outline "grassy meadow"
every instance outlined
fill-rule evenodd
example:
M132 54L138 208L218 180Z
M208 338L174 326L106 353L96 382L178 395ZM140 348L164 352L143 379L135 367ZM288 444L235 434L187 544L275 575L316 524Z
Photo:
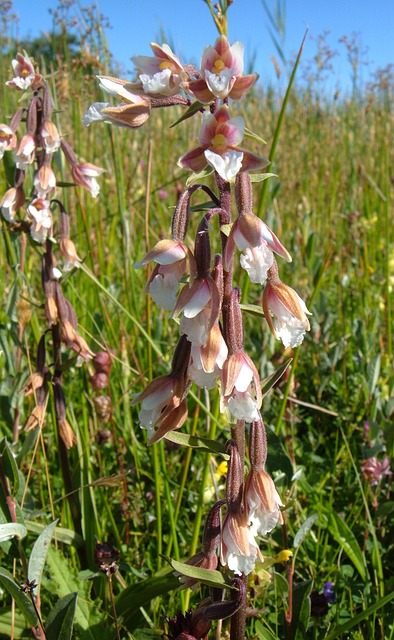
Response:
M50 630L46 638L70 638L72 618L75 639L162 638L165 618L190 609L208 594L207 586L181 591L166 557L185 562L200 548L204 518L215 500L224 497L223 457L165 440L149 448L131 399L153 378L167 373L180 328L144 294L146 270L132 267L160 238L169 237L172 211L189 174L176 165L179 156L196 145L197 118L169 127L183 113L179 108L155 110L141 129L120 129L104 124L85 127L80 120L91 102L102 100L95 74L112 74L105 51L72 53L65 47L63 52L40 60L38 50L33 55L47 79L55 102L55 122L80 159L105 168L97 200L75 185L59 151L54 166L63 202L71 218L70 234L83 263L62 278L62 291L76 311L79 331L93 351L107 351L113 360L107 388L92 388L92 363L80 363L69 349L63 352L62 376L68 420L78 442L67 451L57 435L52 388L42 423L30 431L22 429L35 407L35 397L23 392L35 367L38 342L47 327L40 276L42 247L1 219L0 404L1 463L0 544L0 638L31 638L34 614L29 596L14 587L25 582L30 557L38 575L41 617ZM254 185L255 212L269 224L293 256L293 263L281 265L281 277L302 295L312 313L311 329L300 349L286 351L271 335L262 315L245 311L246 348L264 380L291 356L293 365L264 399L262 410L269 436L268 468L286 507L284 531L279 526L259 544L266 561L249 576L247 637L268 640L393 639L394 557L394 504L389 475L368 476L361 463L373 456L380 462L393 456L394 404L392 294L394 283L393 204L393 84L381 82L360 89L351 96L325 97L318 82L295 80L270 168L278 176ZM274 87L257 87L237 108L250 129L268 142L246 139L245 146L268 157L284 96ZM188 399L189 417L180 432L207 437L224 445L231 433L219 409L217 393L200 391L194 385ZM7 42L0 59L0 122L9 122L21 95L5 86L16 51ZM262 286L250 283L236 258L235 278L242 291L242 304L261 305ZM11 186L12 152L7 152L0 170L0 197ZM112 576L97 570L97 553L120 567ZM228 620L213 625L210 638L230 638ZM319 608L325 583L332 582L336 601ZM64 621L58 636L51 635L51 617ZM274 561L284 548L293 551L287 562ZM23 526L7 538L6 523ZM197 229L199 213L191 221L190 240ZM284 622L292 600L293 624ZM15 519L10 516L9 501L14 499ZM205 203L203 193L192 202ZM288 579L293 570L291 599ZM42 533L40 550L34 544Z

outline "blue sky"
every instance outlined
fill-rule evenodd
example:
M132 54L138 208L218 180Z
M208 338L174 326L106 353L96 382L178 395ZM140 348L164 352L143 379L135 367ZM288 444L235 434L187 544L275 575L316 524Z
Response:
M394 62L394 0L374 0L373 9L370 0L286 0L286 27L285 50L287 57L291 59L298 50L307 25L309 32L303 56L304 63L315 55L317 37L328 30L327 43L340 54L333 59L334 73L329 76L326 89L334 91L339 85L349 89L351 73L344 46L338 42L339 38L357 31L362 48L369 48L366 57L370 64L360 68L362 79L366 82L372 70ZM97 4L102 14L108 18L111 27L105 30L111 52L124 68L126 77L131 77L133 67L130 57L137 54L150 55L149 42L158 40L158 35L163 29L183 62L199 62L202 49L208 44L213 44L217 34L204 0L100 0ZM267 29L268 20L261 0L235 0L228 13L230 41L240 40L244 43L246 61L255 55L254 70L260 73L261 82L276 81L271 56L277 54ZM40 0L32 11L32 0L13 0L13 10L19 17L18 35L22 37L39 35L40 31L51 31L52 18L48 11L57 7L58 1ZM94 3L87 0L82 0L82 7ZM78 20L78 9L72 9ZM267 0L267 5L272 6L272 0Z

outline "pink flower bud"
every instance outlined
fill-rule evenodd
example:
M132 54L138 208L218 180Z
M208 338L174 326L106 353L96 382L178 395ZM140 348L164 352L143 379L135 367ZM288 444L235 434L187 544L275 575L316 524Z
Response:
M94 389L97 390L101 390L107 387L109 382L109 378L107 374L102 372L98 373L94 375L89 377L89 381Z

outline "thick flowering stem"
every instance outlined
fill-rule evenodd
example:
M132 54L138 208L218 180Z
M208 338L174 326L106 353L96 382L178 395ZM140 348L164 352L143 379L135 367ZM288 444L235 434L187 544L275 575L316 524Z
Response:
M244 640L245 638L247 610L247 600L248 576L243 575L238 579L239 589L238 601L239 605L237 610L234 614L231 619L230 636L230 640Z
M221 212L219 219L220 226L222 227L231 223L231 195L230 184L224 180L215 172L215 177L219 192ZM224 326L227 322L228 310L232 288L233 266L233 260L231 260L224 271L223 278L223 301L222 312ZM222 255L225 255L227 240L228 236L222 230L221 232Z

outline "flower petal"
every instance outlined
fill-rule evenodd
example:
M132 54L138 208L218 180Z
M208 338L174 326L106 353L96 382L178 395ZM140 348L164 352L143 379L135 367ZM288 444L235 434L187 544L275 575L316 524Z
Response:
M204 155L207 161L217 172L223 179L228 182L237 175L241 168L243 161L243 152L232 150L228 151L222 155L217 154L209 150L205 150Z

